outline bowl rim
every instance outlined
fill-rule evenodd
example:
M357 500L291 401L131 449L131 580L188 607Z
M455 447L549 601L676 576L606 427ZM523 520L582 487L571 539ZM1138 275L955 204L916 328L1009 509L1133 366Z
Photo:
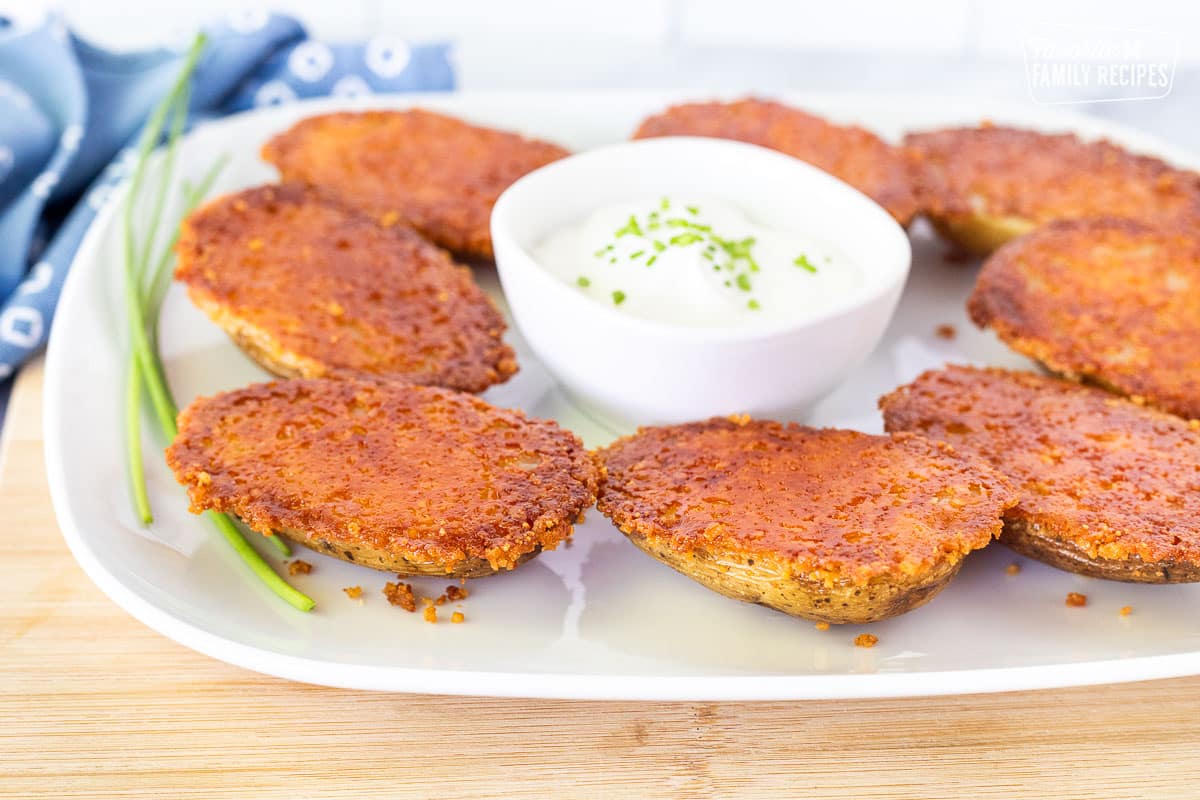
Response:
M552 294L549 302L569 304L587 314L598 314L601 321L667 339L708 344L759 341L796 333L865 308L906 284L912 265L912 247L906 230L881 206L857 188L807 162L773 149L742 141L698 136L665 136L620 142L577 152L543 166L519 178L502 193L494 205L490 220L493 242L508 245L503 247L494 246L496 266L506 297L511 293L504 276L508 270L521 269ZM546 175L566 169L578 169L581 163L610 158L627 150L676 149L681 143L687 146L742 150L743 157L774 160L781 169L790 169L804 176L806 181L828 186L854 197L867 213L877 215L881 229L896 237L900 266L891 279L865 284L861 290L800 320L775 319L729 327L692 325L648 319L619 311L578 292L552 274L511 231L511 216L518 213L523 193L533 192ZM500 257L501 250L520 258Z

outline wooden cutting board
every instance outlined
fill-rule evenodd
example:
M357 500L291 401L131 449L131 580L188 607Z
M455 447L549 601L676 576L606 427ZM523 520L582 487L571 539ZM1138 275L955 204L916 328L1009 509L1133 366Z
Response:
M7 798L340 798L747 798L836 797L845 798L1200 798L1200 678L1055 691L905 700L733 704L699 703L650 704L486 699L378 694L306 686L250 673L191 652L133 621L96 589L72 560L57 529L45 482L41 435L41 365L22 371L13 395L0 453L0 797Z

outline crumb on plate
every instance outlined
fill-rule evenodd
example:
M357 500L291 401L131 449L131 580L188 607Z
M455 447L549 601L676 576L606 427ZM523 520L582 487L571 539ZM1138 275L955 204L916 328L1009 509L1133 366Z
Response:
M830 627L830 623L823 621L819 621L814 625L818 631L828 631Z
M951 324L946 323L944 324L939 324L935 329L935 333L938 338L945 340L952 340L956 338L957 334L957 330L955 326Z
M1006 575L1016 575L1020 573L1021 569L1021 564L1013 562L1009 564L1005 569Z
M1066 597L1066 605L1072 607L1083 607L1087 605L1087 595L1075 592L1069 592Z
M349 599L359 599L362 597L363 591L361 586L351 586L349 587L344 587L343 590Z
M878 637L872 634L864 633L857 636L854 641L855 646L865 648L873 648L878 642Z
M298 559L291 562L288 566L289 575L294 576L301 574L308 574L312 572L312 565L308 562Z
M456 602L465 599L469 596L469 591L466 589L456 585L449 585L445 591L445 596L449 601Z
M409 612L415 612L416 608L416 601L410 584L401 582L394 583L389 581L382 590L385 597L391 605L398 606Z
M463 613L459 611L454 611L451 616L451 622L454 624L461 624L466 619Z
M1119 612L1119 615L1124 617L1129 616L1132 612L1132 607L1127 605L1122 607Z
M431 605L427 605L423 613L425 621L434 624L437 622L437 610L435 606Z

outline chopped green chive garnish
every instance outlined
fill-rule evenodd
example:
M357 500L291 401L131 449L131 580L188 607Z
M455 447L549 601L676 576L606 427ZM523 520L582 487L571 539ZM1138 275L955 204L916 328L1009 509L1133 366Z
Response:
M665 224L670 227L684 228L707 233L711 231L711 226L705 224L695 223L689 220L682 218L672 218L667 220Z
M673 245L686 246L704 240L700 234L692 232L678 234L670 239L669 243Z
M616 231L615 236L619 238L625 235L631 234L633 235L642 236L643 232L636 216L631 214L626 225Z
M803 253L794 260L794 265L803 269L811 273L816 273L817 269Z
M724 285L745 292L752 291L752 274L762 271L752 252L757 240L753 237L738 239L727 239L713 233L712 226L692 219L700 216L701 208L696 205L682 206L688 216L670 216L671 200L663 196L656 208L642 215L631 214L625 224L615 232L615 238L630 235L648 239L650 246L628 254L629 261L643 260L647 268L656 262L658 256L670 247L686 247L700 243L702 257L710 263L715 273L728 272ZM598 259L608 254L610 265L619 263L614 244L610 243L595 253ZM646 233L660 228L675 229L679 232L666 239L653 238ZM803 254L795 259L794 264L810 272L818 271L811 260ZM611 293L614 305L620 305L626 300L626 293L617 289ZM750 298L746 306L752 310L760 309L759 300ZM577 280L578 285L585 288L592 284L589 278L581 276Z
M578 286L585 288L590 287L591 283L590 279L585 276L579 276L576 282Z

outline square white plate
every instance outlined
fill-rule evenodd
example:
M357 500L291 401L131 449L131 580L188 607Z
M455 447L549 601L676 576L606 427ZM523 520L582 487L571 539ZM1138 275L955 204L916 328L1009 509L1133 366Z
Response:
M147 424L144 433L155 524L149 532L137 526L130 510L121 413L124 371L118 203L109 205L88 234L67 281L49 347L45 394L46 453L52 495L64 536L84 569L107 594L142 622L189 647L250 669L312 683L395 691L540 697L719 700L897 696L996 691L1147 679L1200 672L1200 586L1143 586L1087 579L1026 561L997 544L969 558L959 577L931 603L907 615L868 627L880 640L872 650L852 645L864 627L842 626L822 633L804 621L718 596L638 552L594 510L568 546L544 555L511 573L471 582L465 625L431 624L386 603L379 590L391 576L303 551L314 571L291 579L319 603L310 615L295 611L262 588L205 522L186 513L186 498L155 451L164 445ZM361 101L319 102L244 114L201 127L183 142L178 160L184 177L197 180L222 153L232 158L215 191L225 192L275 178L257 156L261 143L302 116L342 108L422 106L551 139L577 150L626 138L643 116L688 98L668 93L595 92L374 97ZM904 298L882 345L853 379L819 405L810 423L880 431L877 396L948 360L1025 367L1030 364L968 324L963 307L976 267L950 262L925 225L913 229L914 265ZM1151 138L1104 122L1025 105L976 107L959 99L791 96L780 98L839 120L863 124L894 140L907 131L990 119L1046 130L1073 130L1086 137L1105 136L1193 169L1197 160ZM169 379L180 402L267 378L175 286L166 301L160 335ZM522 370L511 382L487 392L487 400L559 420L595 447L615 437L572 408L512 331ZM1089 595L1087 608L1068 608L1063 601L1071 590ZM437 596L449 581L417 580L421 593ZM479 280L498 296L494 270L480 268ZM934 333L938 325L953 324L959 335L949 342ZM350 601L341 588L362 585L365 602ZM282 561L264 541L255 541L268 560ZM1023 563L1019 575L1005 574L1013 562Z

